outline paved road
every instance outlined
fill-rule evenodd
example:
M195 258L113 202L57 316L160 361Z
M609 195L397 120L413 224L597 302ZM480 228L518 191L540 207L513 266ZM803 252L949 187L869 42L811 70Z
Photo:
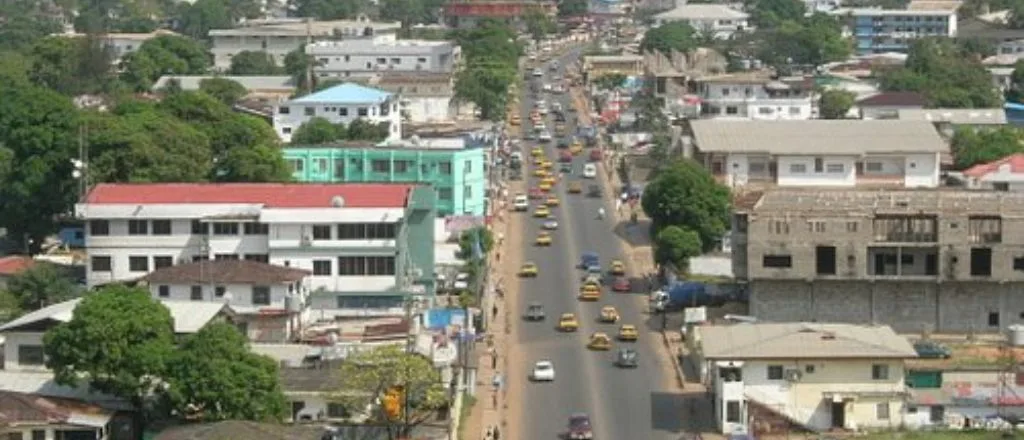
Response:
M605 290L601 302L581 303L576 298L582 273L576 267L583 252L599 252L603 265L616 258L624 260L619 242L613 231L613 206L604 206L608 215L604 221L596 218L598 208L606 203L605 199L566 194L566 183L560 183L555 190L563 205L552 210L561 225L551 248L537 248L532 245L543 221L530 218L521 234L525 243L524 259L536 261L540 268L539 278L522 281L518 303L520 308L533 301L544 305L548 318L544 323L518 323L512 342L519 345L519 358L510 361L523 364L516 370L528 373L536 360L554 361L557 375L555 383L526 383L522 401L512 403L523 406L522 420L509 420L517 425L518 437L524 440L556 439L565 433L569 414L580 411L590 414L596 439L611 440L678 439L680 435L682 410L670 377L663 366L666 361L659 335L646 330L660 327L660 320L655 320L653 328L644 309L645 294L619 294ZM591 352L584 347L592 331L605 331L614 337L618 326L596 322L599 309L608 304L616 306L623 318L620 322L634 324L641 328L641 340L630 345L639 351L640 368L633 370L623 370L614 366L615 349L608 352ZM572 311L580 317L581 329L577 334L563 334L553 330L559 314ZM529 86L524 88L522 119L526 125L533 102L529 95ZM575 159L573 177L565 180L580 179L586 154ZM564 108L571 106L568 94L544 97L561 101ZM579 55L577 50L558 60L562 68ZM529 186L536 185L531 163L527 166ZM557 159L554 143L546 146L549 158ZM598 180L583 180L584 191L590 183L599 184ZM526 155L534 142L526 141ZM569 112L568 119L572 122L575 114ZM546 124L553 129L553 120Z

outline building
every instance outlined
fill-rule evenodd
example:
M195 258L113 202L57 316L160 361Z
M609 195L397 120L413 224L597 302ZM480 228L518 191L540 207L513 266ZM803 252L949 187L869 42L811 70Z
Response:
M877 191L847 190L776 190L749 198L755 203L737 206L732 230L734 274L750 284L750 314L769 321L821 321L858 323L871 322L889 325L902 332L995 332L1024 322L1024 301L1018 293L1024 284L1024 257L1019 251L1024 243L1024 223L1018 218L1024 208L1024 194L1015 192L994 192L965 190Z
M554 18L557 13L557 5L555 1L547 0L449 0L443 7L444 19L449 26L461 29L470 29L487 20L496 20L510 24L519 29L525 29L526 25L524 18L539 13Z
M31 257L19 255L9 255L11 256L0 257L0 289L6 288L9 279L20 274L36 265L36 261Z
M921 38L949 38L957 35L957 15L955 11L947 9L931 10L896 10L864 8L862 9L837 9L832 13L848 19L847 26L855 41L854 51L859 55L893 52L906 53L912 41Z
M719 39L728 39L737 33L753 30L749 24L749 14L734 9L724 4L688 4L684 1L679 1L674 9L654 15L653 19L656 27L673 22L685 22L702 35L709 35Z
M949 148L928 121L809 120L805 121L762 121L690 120L693 137L694 157L728 186L831 187L873 186L877 187L934 188L940 184L940 157Z
M958 21L957 37L966 40L978 40L987 42L995 46L995 54L1000 55L1024 55L1024 30L1010 28L1002 23L995 23L972 18Z
M273 265L253 260L201 260L194 262L158 268L141 279L146 282L153 297L160 300L187 301L202 301L227 304L233 313L234 321L251 342L288 342L293 340L309 319L309 277L313 273L308 270Z
M968 188L1001 191L1024 191L1024 154L1017 153L992 162L975 165L962 172Z
M262 51L271 55L279 66L283 66L286 54L301 48L310 40L317 41L377 38L387 35L393 38L395 33L401 28L401 22L373 22L365 16L361 16L354 20L314 21L300 18L283 19L251 20L239 27L228 29L211 29L208 35L211 42L211 51L214 57L214 69L225 70L229 68L233 56L244 51Z
M438 216L461 215L481 216L485 214L487 201L486 193L488 176L485 167L486 155L491 143L485 138L466 136L460 138L420 139L403 143L372 145L361 143L314 146L290 146L282 149L285 160L292 165L294 179L299 182L338 183L423 183L431 185L436 193L437 212Z
M906 393L904 364L907 359L916 358L917 354L907 339L897 335L890 327L794 322L782 322L699 327L703 361L714 397L714 416L721 433L728 434L738 432L751 433L758 437L773 432L778 425L794 424L801 428L817 432L836 430L853 431L876 428L893 429L902 428Z
M455 99L455 76L450 73L418 72L388 72L376 76L368 81L368 85L398 96L403 121L412 124L426 124L448 122L465 117L473 117L476 108L470 103L460 102Z
M156 91L162 90L174 83L183 90L188 91L199 90L203 81L208 79L219 78L233 81L245 88L248 93L244 98L273 103L286 101L296 93L295 79L290 76L225 76L203 75L190 76L182 75L164 75L159 78L151 90Z
M412 40L398 40L383 38L316 42L305 47L306 53L316 61L313 71L320 78L343 78L366 76L382 72L429 72L450 73L454 71L461 61L461 49L455 42L447 41Z
M945 139L951 140L955 133L955 129L962 126L979 127L990 127L1008 124L1006 112L1003 108L971 109L938 108L928 109L911 109L897 109L897 120L914 120L931 122Z
M314 93L284 102L275 108L273 118L274 128L283 142L290 142L293 133L303 124L314 118L322 118L332 123L349 124L358 119L363 119L376 124L389 124L389 134L387 139L400 139L402 125L401 108L399 100L395 95L381 90L352 83L343 83Z
M125 427L115 423L115 411L95 405L71 399L63 399L23 393L0 391L0 436L8 440L36 440L79 439L102 440L125 438L113 433L117 431L119 435Z
M201 260L251 260L312 271L310 306L317 320L353 314L401 313L410 297L431 301L434 290L432 274L434 264L433 243L435 212L434 190L410 185L364 184L237 184L102 184L93 188L76 207L76 213L88 223L86 238L88 258L87 281L89 286L141 278L156 269Z
M922 94L915 92L882 92L864 98L857 101L855 106L858 110L861 119L873 120L876 119L899 119L899 111L908 110L922 110L928 102Z
M699 97L701 108L700 114L702 118L713 118L767 120L805 120L813 118L813 95L815 86L813 78L796 77L790 78L773 78L767 74L759 72L711 76L696 80L697 89L695 95Z
M120 60L125 56L138 50L142 44L151 39L163 36L180 36L180 34L164 29L160 29L149 33L109 33L98 36L104 45L110 52L112 60L116 62ZM87 34L77 33L57 34L67 38L86 38Z
M629 77L639 76L644 74L644 57L640 55L627 55L591 55L583 57L583 66L581 70L584 81L590 82L609 74L620 74Z

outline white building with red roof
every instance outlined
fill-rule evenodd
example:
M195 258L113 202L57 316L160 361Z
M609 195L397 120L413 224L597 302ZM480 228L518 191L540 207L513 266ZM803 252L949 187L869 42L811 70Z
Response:
M313 292L308 301L291 307L309 307L314 319L358 315L387 315L401 312L408 295L433 297L435 195L432 188L405 184L352 184L172 183L168 184L100 184L91 189L76 207L76 214L86 222L87 284L92 287L106 283L139 280L156 269L203 260L250 260L311 271L303 287ZM198 282L199 300L217 300L226 288ZM232 292L232 296L247 294Z
M1024 191L1024 153L1017 153L992 162L974 165L963 172L969 188L976 189L985 189L1001 191Z

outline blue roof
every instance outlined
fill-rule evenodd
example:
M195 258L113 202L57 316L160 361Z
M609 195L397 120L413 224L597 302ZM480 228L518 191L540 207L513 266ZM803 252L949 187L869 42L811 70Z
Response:
M367 87L352 83L345 83L292 100L291 102L298 103L343 103L362 104L381 103L388 99L392 94L378 89Z

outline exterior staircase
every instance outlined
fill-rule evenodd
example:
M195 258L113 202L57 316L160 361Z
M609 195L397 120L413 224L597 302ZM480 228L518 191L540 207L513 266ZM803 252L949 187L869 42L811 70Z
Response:
M812 419L813 410L794 406L787 402L783 402L774 398L767 394L755 389L747 388L744 393L748 403L777 417L789 427L802 431L817 433L825 432L825 430L808 425L808 421ZM771 421L767 421L774 426L778 424Z

